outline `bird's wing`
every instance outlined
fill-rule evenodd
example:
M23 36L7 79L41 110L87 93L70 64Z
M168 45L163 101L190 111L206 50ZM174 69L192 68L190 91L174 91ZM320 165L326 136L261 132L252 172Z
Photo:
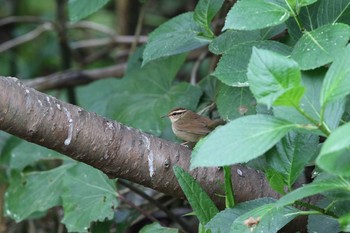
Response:
M189 122L183 123L183 129L193 129L195 128L197 130L181 130L181 131L199 135L206 135L212 131L212 130L208 125L210 122L209 118L208 121L203 120L193 119L193 120Z

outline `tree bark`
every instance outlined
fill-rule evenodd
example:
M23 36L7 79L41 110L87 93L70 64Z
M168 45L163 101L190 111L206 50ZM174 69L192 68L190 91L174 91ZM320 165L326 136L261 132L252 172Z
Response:
M111 178L123 178L170 195L182 198L183 194L174 175L172 167L176 165L186 169L200 183L217 205L223 207L224 202L223 193L223 172L218 168L200 168L189 171L190 159L191 152L188 148L142 132L105 118L76 106L69 104L25 86L18 79L10 77L0 77L0 129L31 142L54 150L99 169ZM263 174L257 171L236 164L232 169L232 178L236 201L240 202L267 196L278 198L278 194L271 190Z

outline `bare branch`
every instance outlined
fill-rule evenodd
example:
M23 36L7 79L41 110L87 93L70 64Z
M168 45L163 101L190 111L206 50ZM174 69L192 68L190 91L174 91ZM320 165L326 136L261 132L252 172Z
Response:
M41 91L67 87L75 86L92 82L92 81L109 77L122 77L126 68L126 64L118 64L118 65L96 69L91 70L73 71L65 71L52 74L47 76L37 78L30 80L24 82L28 86Z
M67 29L72 29L83 28L95 30L106 34L110 37L106 38L90 39L75 42L71 42L71 48L76 49L88 47L93 47L104 46L108 44L132 44L135 40L139 43L146 43L148 38L147 36L140 36L136 37L132 35L117 35L115 31L101 24L96 23L87 21L81 21L76 23L66 25ZM17 23L35 23L42 24L33 30L23 35L11 40L5 42L0 45L0 53L22 44L30 41L41 35L44 31L55 30L57 25L52 21L38 17L28 16L11 16L0 20L0 27L8 24Z
M129 44L133 43L134 40L135 42L135 36L126 36L118 35L111 38L106 38L94 39L84 40L73 42L71 42L71 47L74 49L76 49L88 47L92 47L105 46L105 45L114 43L119 44ZM139 36L138 41L138 43L146 43L148 38L147 36Z
M69 104L25 86L17 78L10 78L0 77L0 129L24 139L62 153L74 159L90 165L102 171L112 178L120 177L145 186L176 197L184 197L172 169L176 165L181 167L188 171L190 163L190 157L191 151L184 146L170 142L142 132L84 110L76 106ZM233 182L237 202L253 199L264 196L278 197L278 194L271 190L263 174L251 169L241 166L233 166L232 172ZM222 170L215 168L201 168L190 171L191 175L198 181L216 203L222 207L225 199L219 196L225 194L222 189L223 177Z
M89 21L81 21L71 24L68 25L68 28L73 29L78 28L82 28L95 30L101 32L110 36L115 36L116 34L116 32L110 28L98 23L93 22Z
M139 43L139 39L141 35L142 28L145 15L146 11L147 8L150 2L149 0L145 0L142 6L139 14L138 15L137 23L136 26L134 36L135 34L135 38L131 46L129 57L130 57L135 50L138 43Z
M39 36L44 32L50 30L52 30L53 26L53 24L49 22L47 22L39 26L33 30L23 35L11 40L5 42L1 44L0 45L0 53L1 53L12 48L24 43L28 42L34 39Z
M192 85L196 85L197 83L197 72L199 68L201 63L206 56L208 52L206 51L205 51L201 53L195 63L192 69L191 74L190 82Z
M32 23L43 24L48 22L49 23L53 24L53 21L39 17L33 16L12 16L8 17L5 18L1 19L0 20L0 27L4 26L8 24L19 23Z

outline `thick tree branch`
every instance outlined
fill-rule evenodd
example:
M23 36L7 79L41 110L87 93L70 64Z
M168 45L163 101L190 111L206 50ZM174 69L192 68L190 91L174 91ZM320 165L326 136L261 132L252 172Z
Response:
M172 170L173 165L181 166L188 171L191 151L185 147L153 136L123 125L117 122L99 116L95 113L88 112L79 107L69 104L25 86L17 78L10 78L0 77L0 129L29 141L57 151L74 159L88 164L102 171L112 178L120 177L173 196L183 197L183 195ZM255 170L240 166L232 166L233 184L237 202L253 199L264 196L278 197L278 195L270 189L263 175ZM215 168L201 168L190 171L190 172L214 200L221 207L225 198L218 196L223 194L222 185L222 170Z

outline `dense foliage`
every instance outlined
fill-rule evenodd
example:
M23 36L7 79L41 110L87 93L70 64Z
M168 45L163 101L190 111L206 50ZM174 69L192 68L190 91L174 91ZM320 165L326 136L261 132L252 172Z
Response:
M223 0L199 0L193 12L183 13L167 21L150 33L146 46L138 48L129 61L126 75L121 79L108 79L94 82L77 90L78 103L83 107L149 133L171 140L176 140L170 131L170 123L159 118L172 108L180 106L199 111L215 102L219 116L229 122L218 128L197 144L192 153L191 167L227 166L242 163L260 170L264 173L273 189L282 195L281 199L263 198L228 206L225 210L219 211L195 180L179 167L173 168L178 180L200 222L199 232L276 232L297 216L308 215L308 232L329 232L350 231L350 164L349 153L350 143L349 102L347 98L350 92L350 48L348 44L350 36L350 0L240 0L226 13ZM2 150L2 163L6 165L9 187L6 194L5 214L18 221L43 215L50 207L62 205L64 210L63 222L69 231L85 232L89 228L90 222L113 218L113 209L118 207L114 182L98 171L53 152L12 138L5 143ZM203 78L194 85L176 78L178 73L188 72L186 58L189 52L198 51L207 54L207 48L212 56L204 60L200 71ZM102 7L107 1L77 1L70 1L70 20L77 21ZM42 160L61 161L63 165L42 171L33 165ZM305 166L313 169L311 182L300 187L294 185L303 178ZM302 199L317 194L322 195L322 200L311 205ZM158 225L154 224L144 228L141 232L167 231ZM220 58L213 71L206 69L215 58ZM224 18L225 22L220 32L215 30ZM78 189L75 182L82 184Z

